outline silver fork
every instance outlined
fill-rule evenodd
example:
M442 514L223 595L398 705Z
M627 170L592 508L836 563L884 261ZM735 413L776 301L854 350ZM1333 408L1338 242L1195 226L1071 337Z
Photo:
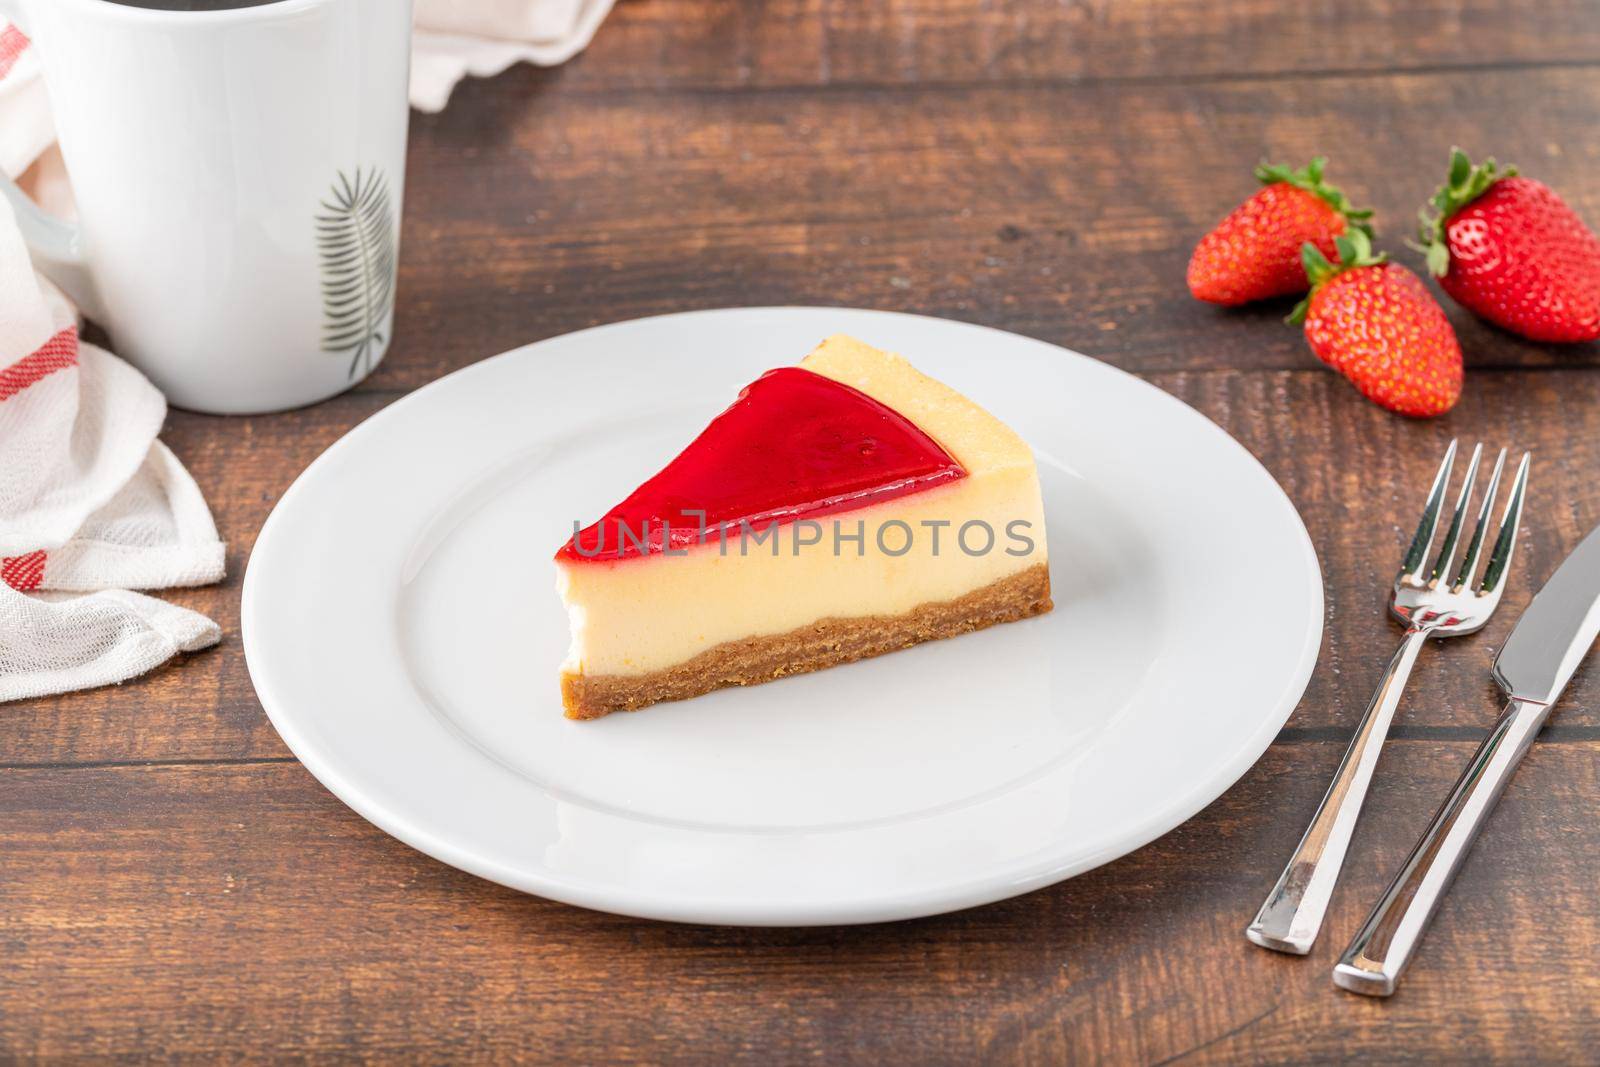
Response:
M1486 530L1507 454L1500 451L1454 580L1448 580L1482 455L1481 443L1474 448L1440 549L1431 567L1424 570L1442 511L1457 453L1457 441L1451 442L1431 487L1420 524L1403 559L1390 599L1390 611L1406 628L1402 643L1386 670L1324 798L1286 868L1246 932L1249 939L1262 947L1299 955L1307 953L1317 936L1357 821L1384 740L1417 655L1427 639L1465 635L1481 629L1499 603L1514 547L1528 475L1529 457L1523 456L1481 581L1470 587L1484 545Z

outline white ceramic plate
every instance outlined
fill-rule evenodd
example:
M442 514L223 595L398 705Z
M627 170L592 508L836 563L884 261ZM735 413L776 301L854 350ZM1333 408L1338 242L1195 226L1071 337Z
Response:
M244 581L243 646L259 697L283 739L317 778L361 815L424 853L488 879L572 904L650 918L712 923L797 925L910 918L993 901L1058 881L1129 852L1183 822L1229 787L1259 757L1295 706L1316 661L1323 611L1318 561L1294 508L1260 464L1215 425L1170 396L1114 368L1046 343L962 323L860 309L754 308L681 314L610 325L530 345L447 376L377 414L323 454L285 494L261 532ZM919 368L965 392L1018 430L1036 449L1046 507L1055 611L1045 616L806 676L579 724L562 717L556 678L568 637L550 560L576 518L593 519L658 468L764 369L793 362L834 331L907 354Z

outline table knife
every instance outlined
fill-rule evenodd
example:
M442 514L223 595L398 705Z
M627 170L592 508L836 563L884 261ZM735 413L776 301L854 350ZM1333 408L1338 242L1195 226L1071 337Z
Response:
M1508 697L1506 707L1405 863L1333 970L1338 987L1364 995L1387 996L1394 992L1450 882L1495 803L1576 668L1600 632L1600 531L1598 527L1569 555L1525 610L1495 660L1492 676Z

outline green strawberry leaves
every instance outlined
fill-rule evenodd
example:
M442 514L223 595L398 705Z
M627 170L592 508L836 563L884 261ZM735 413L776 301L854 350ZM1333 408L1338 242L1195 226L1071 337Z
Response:
M1312 193L1322 199L1346 218L1349 231L1362 231L1370 238L1374 234L1369 220L1374 213L1370 210L1359 210L1354 208L1344 193L1337 187L1327 183L1323 179L1328 157L1318 155L1307 166L1297 170L1282 164L1261 163L1255 170L1255 177L1264 184L1285 183Z
M1312 290L1298 303L1285 320L1292 324L1301 324L1306 317L1311 299L1319 287L1339 274L1349 270L1379 265L1387 260L1386 253L1374 253L1369 232L1358 229L1352 229L1334 239L1338 262L1332 262L1311 242L1305 242L1302 248L1302 263Z
M1447 180L1419 212L1418 240L1407 244L1424 253L1430 273L1441 278L1448 272L1450 259L1444 229L1450 218L1484 193L1498 180L1516 175L1517 169L1513 166L1500 168L1492 157L1480 165L1474 165L1464 151L1457 147L1452 150Z

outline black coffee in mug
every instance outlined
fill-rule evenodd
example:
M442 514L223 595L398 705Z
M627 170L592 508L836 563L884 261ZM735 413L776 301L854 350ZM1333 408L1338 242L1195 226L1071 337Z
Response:
M279 0L107 0L112 3L140 8L168 11L197 12L206 12L244 8L264 5L277 2Z

